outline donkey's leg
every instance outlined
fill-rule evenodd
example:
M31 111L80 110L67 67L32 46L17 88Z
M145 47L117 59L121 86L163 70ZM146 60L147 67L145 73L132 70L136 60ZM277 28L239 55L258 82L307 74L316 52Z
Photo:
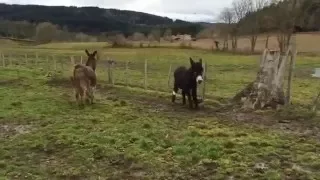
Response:
M80 102L79 103L80 98L79 100L80 97L80 94L78 90L75 90L75 96L77 104L78 106Z
M84 86L84 90L85 102L86 104L90 104L90 98L89 100L90 95L90 91L87 79L86 81L83 82L85 82Z
M192 88L192 95L193 101L195 105L195 108L198 109L198 105L197 92L197 88Z
M85 100L86 104L90 104L90 98L91 100L90 96L90 93L87 89L85 92Z
M185 105L186 103L186 96L185 98L186 95L185 90L182 90L182 102L183 100L182 104Z
M86 93L88 99L88 103L93 104L93 93L90 86L89 86L87 91L87 95Z
M89 80L88 88L89 90L89 95L91 103L90 101L90 103L93 104L94 94L94 93L96 86L91 86L91 81Z
M178 91L178 87L177 83L174 83L174 86L172 94L172 102L174 103L176 98L176 94Z
M85 94L83 87L81 87L79 94L80 92L80 104L81 106L84 105L84 92Z
M188 99L189 104L189 108L193 108L192 100L191 97L190 90L185 91L186 94Z

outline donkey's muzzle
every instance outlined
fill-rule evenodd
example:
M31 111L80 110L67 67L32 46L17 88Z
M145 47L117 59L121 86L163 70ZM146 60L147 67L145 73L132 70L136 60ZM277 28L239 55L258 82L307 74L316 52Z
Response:
M197 75L196 81L199 85L200 84L202 83L203 79L201 75L199 75L198 77Z

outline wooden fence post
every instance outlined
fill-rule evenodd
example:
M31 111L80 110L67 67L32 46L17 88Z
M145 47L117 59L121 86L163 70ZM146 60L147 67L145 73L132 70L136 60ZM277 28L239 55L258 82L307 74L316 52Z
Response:
M8 55L8 56L10 64L11 67L13 65L12 60L11 54Z
M38 64L38 60L39 56L38 58L38 53L36 53L35 63L36 67Z
M18 60L17 62L17 68L16 68L18 80L20 77L20 64Z
M203 87L202 91L203 89L202 96L202 101L204 101L205 97L206 85L207 77L208 67L207 69L207 64L205 61L204 66L204 71L203 75L204 73L203 82Z
M317 111L318 102L320 97L320 91L318 91L318 94L315 99L313 103L312 110L313 113L316 113Z
M112 74L111 61L108 61L108 69L107 67L108 73L108 83L111 84L112 84Z
M57 66L56 57L55 59L54 55L52 55L52 58L54 62L54 68L55 72L57 70Z
M129 61L126 61L125 67L126 65L125 70L125 79L126 77L125 81L127 87L128 85L128 65Z
M293 73L295 65L296 58L297 52L297 51L294 45L293 44L291 51L291 55L289 68L288 85L286 95L286 105L290 105L291 103L291 95L292 83Z
M114 63L112 60L111 65L111 70L112 84L114 87L115 83L115 76L113 76L114 74L113 75L114 71Z
M81 64L83 64L83 56L81 54L80 58L81 60Z
M73 67L75 65L75 61L73 56L70 56L70 61Z
M146 91L147 87L147 67L148 69L147 63L147 59L145 59L144 70L144 88Z
M26 67L28 64L28 56L29 55L25 54L25 59Z
M168 75L168 88L170 88L170 80L172 68L172 64L170 64Z
M64 67L63 60L60 60L61 65L61 69L64 70Z
M6 65L5 62L5 58L4 54L1 54L2 62L3 67L7 66Z
M50 65L49 60L49 56L46 56L47 64L47 70L50 71Z

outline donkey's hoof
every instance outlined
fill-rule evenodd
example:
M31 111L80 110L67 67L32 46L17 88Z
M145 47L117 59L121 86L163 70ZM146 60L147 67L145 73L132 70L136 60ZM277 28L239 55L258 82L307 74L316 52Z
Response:
M174 96L172 96L171 101L172 103L176 103L175 102L176 97Z
M79 104L78 107L80 109L84 109L85 105L84 107L84 104Z

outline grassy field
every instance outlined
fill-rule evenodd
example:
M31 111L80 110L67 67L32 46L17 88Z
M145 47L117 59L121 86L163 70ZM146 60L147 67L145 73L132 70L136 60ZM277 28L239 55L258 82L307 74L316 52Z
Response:
M320 55L320 49L318 45L320 38L320 32L311 32L307 33L297 33L296 38L297 49L300 54L316 55ZM213 43L212 39L197 39L199 40L190 42L191 47L194 48L208 50L212 50L213 45L215 50L215 46ZM250 38L252 37L241 36L238 40L238 51L243 52L251 52L251 45ZM266 41L267 39L267 35L262 34L258 36L255 48L255 52L262 52L265 48ZM177 41L172 43L162 40L160 44L155 42L151 43L151 46L174 47L181 47L181 41ZM279 49L278 41L276 35L270 35L269 39L268 48L275 49ZM219 38L216 38L220 43L221 48L223 45L223 39ZM132 42L138 48L141 42ZM230 48L232 43L230 39L229 44L229 50L233 50ZM148 46L149 42L143 42L144 46ZM185 45L189 47L189 42L186 42Z
M319 179L320 175L320 124L318 115L311 119L308 112L311 101L318 89L317 80L310 77L313 68L320 65L319 57L298 57L293 85L293 104L291 108L276 112L243 112L237 109L220 109L222 104L255 78L258 56L239 56L195 50L167 49L152 48L144 49L110 49L97 44L73 44L61 45L56 44L34 47L7 47L2 49L2 53L6 54L5 61L6 67L1 67L0 76L0 97L1 101L0 116L0 178L7 179ZM167 79L170 63L173 68L180 64L189 65L188 57L201 57L208 65L207 97L208 103L198 111L192 111L180 105L180 97L177 104L170 104L170 95L171 89L168 85ZM85 54L82 48L99 49L100 57L99 64L97 68L98 82L95 104L80 110L76 105L73 92L68 77L71 73L70 54L80 63L80 55L85 61ZM114 87L107 83L107 74L106 61L109 57L117 62L114 69L115 83ZM143 90L144 64L146 58L148 63L148 90ZM127 75L124 64L130 60ZM286 124L278 122L286 119ZM35 51L39 57L35 60Z

